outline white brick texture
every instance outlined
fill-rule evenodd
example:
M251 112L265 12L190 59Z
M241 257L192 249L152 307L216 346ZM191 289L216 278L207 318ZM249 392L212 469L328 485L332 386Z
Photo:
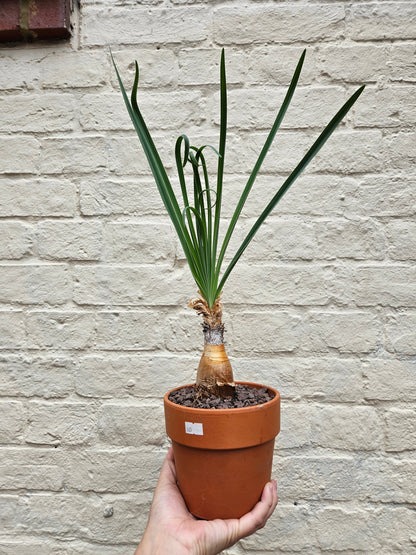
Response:
M218 143L220 50L226 48L229 117L223 216L229 219L282 100L301 52L308 50L298 88L240 218L231 245L236 248L270 198L348 96L364 82L367 86L353 110L267 220L231 275L223 294L227 349L237 379L275 386L282 394L282 430L276 442L273 474L279 485L279 506L264 529L226 551L227 555L306 554L410 554L416 551L416 133L416 3L412 0L300 0L286 1L254 0L85 0L73 3L73 36L69 41L0 45L0 555L128 555L133 553L145 527L152 494L169 443L165 433L162 398L167 389L193 382L203 344L200 321L186 305L197 291L124 106L110 55L110 47L128 90L133 82L135 59L140 65L139 103L169 175L177 182L174 154L175 138L185 132L197 146ZM215 179L215 153L205 151Z

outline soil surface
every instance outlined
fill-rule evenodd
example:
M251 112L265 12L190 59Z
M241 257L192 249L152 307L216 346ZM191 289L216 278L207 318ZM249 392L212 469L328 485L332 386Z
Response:
M196 390L194 386L189 386L181 388L173 392L169 396L169 400L174 403L179 405L193 408L212 409L218 409L239 408L266 403L274 398L274 394L265 387L259 389L240 384L236 384L235 391L235 395L232 397L221 398L215 395L210 396L197 399L196 394Z

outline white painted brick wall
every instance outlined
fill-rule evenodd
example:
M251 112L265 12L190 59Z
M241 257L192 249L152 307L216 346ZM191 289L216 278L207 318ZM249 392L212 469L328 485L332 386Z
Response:
M164 431L162 397L169 388L193 381L203 341L197 316L185 306L196 290L124 108L109 55L110 45L125 80L131 84L136 57L141 65L140 102L169 173L174 175L173 147L176 136L185 131L197 144L218 143L218 75L220 47L226 47L230 113L224 214L228 216L263 142L301 51L308 48L301 84L235 232L237 240L344 99L364 81L368 86L351 113L302 178L292 188L250 246L224 291L227 348L237 379L269 383L282 393L282 430L276 445L274 473L279 485L280 504L266 528L227 551L231 555L247 553L413 553L416 549L416 414L416 142L414 128L416 121L416 4L412 1L295 1L118 0L83 0L74 17L74 37L67 43L0 45L0 555L126 555L133 552L144 528L151 497L168 444Z

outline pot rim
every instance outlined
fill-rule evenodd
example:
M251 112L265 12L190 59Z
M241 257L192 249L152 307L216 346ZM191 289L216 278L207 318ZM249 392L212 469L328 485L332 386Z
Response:
M190 414L200 414L200 410L207 414L214 413L219 415L222 414L234 414L252 410L259 410L259 408L271 405L280 401L280 394L278 390L270 386L253 382L239 381L234 382L240 385L247 385L257 389L266 388L274 393L274 397L265 403L258 404L245 407L216 409L217 408L208 408L188 407L173 402L169 400L169 395L173 392L183 388L195 386L195 383L178 386L168 391L164 396L164 402L172 408L178 408Z
M280 430L280 393L273 388L267 388L275 393L275 397L266 403L237 408L224 409L188 407L176 404L168 400L169 392L165 395L164 400L166 430L169 437L174 441L186 446L207 449L221 450L238 449L261 444L274 439ZM253 387L268 387L263 385L250 382L236 382ZM187 430L190 423L194 425L192 431ZM199 425L195 432L195 425Z

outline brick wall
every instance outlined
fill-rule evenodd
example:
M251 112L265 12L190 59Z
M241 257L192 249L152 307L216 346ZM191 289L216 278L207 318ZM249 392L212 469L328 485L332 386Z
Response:
M110 62L109 45L126 81L131 82L134 58L143 68L140 98L146 118L172 176L174 138L185 131L196 144L218 143L218 67L220 47L226 48L229 87L230 121L224 213L228 215L266 134L303 47L308 50L299 90L243 214L243 230L348 95L364 81L368 86L353 111L301 179L290 190L237 267L224 293L227 348L237 378L275 385L282 393L282 430L277 442L274 475L279 483L280 505L264 530L231 549L227 553L410 553L416 550L416 424L416 291L415 54L416 6L413 1L185 1L83 0L73 15L75 29L71 42L2 45L0 51L0 444L0 553L10 555L94 554L125 555L133 552L145 525L149 502L168 443L165 437L161 397L171 387L193 381L203 341L198 319L186 306L195 289L124 108Z

